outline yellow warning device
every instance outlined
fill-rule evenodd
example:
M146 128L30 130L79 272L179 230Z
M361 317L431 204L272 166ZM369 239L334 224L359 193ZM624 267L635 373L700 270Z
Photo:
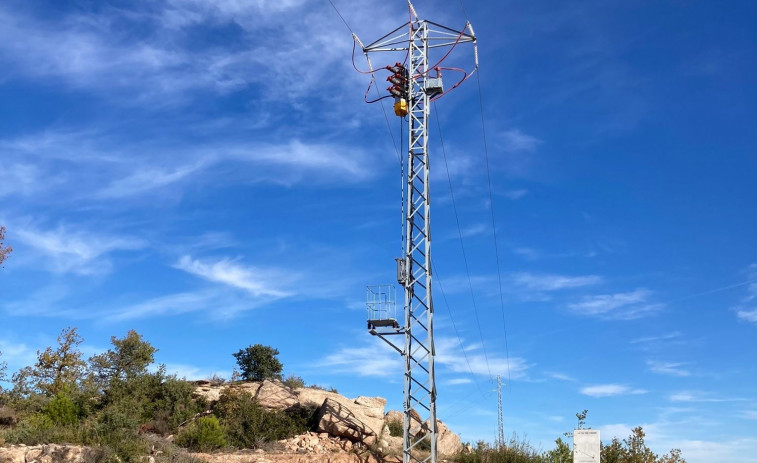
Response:
M404 98L400 98L395 101L394 105L394 109L395 115L399 117L403 117L407 115L408 113L408 106L407 102Z

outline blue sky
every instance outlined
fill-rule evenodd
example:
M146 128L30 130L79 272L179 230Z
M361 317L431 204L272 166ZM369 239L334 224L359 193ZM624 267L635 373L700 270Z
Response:
M326 0L10 1L0 4L0 220L15 251L0 273L0 347L11 371L27 364L67 326L78 326L87 356L107 348L110 337L135 329L159 349L156 360L189 379L231 374L234 351L256 342L277 347L286 371L350 395L382 395L393 409L401 408L401 358L365 331L364 286L392 282L400 247L399 166L381 106L363 103L367 78L351 69L351 35ZM509 377L503 401L506 433L514 431L544 449L575 424L574 413L589 409L588 425L600 429L605 440L642 425L655 452L681 447L689 462L751 462L757 449L757 262L755 205L757 92L753 83L757 59L756 5L752 2L673 1L463 2L479 39L480 74L494 201L489 203L477 86L473 79L436 103L477 311L464 265L436 121L432 115L431 146L440 418L467 441L495 439L496 397L492 375ZM407 21L404 2L334 2L350 25L366 44ZM415 1L420 16L456 28L466 23L459 1ZM490 206L494 207L505 302L500 305ZM399 120L390 113L391 133L399 138Z

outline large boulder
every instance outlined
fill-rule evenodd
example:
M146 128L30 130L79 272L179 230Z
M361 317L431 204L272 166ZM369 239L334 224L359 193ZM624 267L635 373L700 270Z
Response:
M84 463L90 461L95 461L98 457L98 450L96 449L73 445L44 444L44 445L29 446L21 445L4 447L0 447L0 461L4 463L50 463L54 462L69 463Z
M459 436L453 432L441 421L437 419L437 451L439 455L450 456L456 454L462 450L462 445ZM395 421L402 423L405 415L399 411L391 410L385 414L385 423ZM420 423L421 417L415 410L411 410L411 418L412 426L415 427ZM381 437L390 447L395 443L388 438ZM425 422L423 427L429 430L429 423ZM400 440L400 449L401 447L401 437Z
M303 388L298 388L296 391L298 398L300 404L305 407L312 406L320 407L326 399L330 399L341 402L347 400L345 397L338 393L316 388L310 388L307 387Z
M318 416L318 431L349 439L355 442L362 442L369 446L376 443L384 426L383 415L383 409L385 405L385 399L360 397L352 401L340 395L340 399L327 397L321 406Z
M233 384L212 385L209 381L200 381L196 382L197 387L194 392L194 397L203 398L210 405L216 403L227 389L232 388L236 391L256 398L261 406L267 409L274 410L282 410L290 408L297 404L299 401L297 393L277 380L265 380L261 382L245 382Z
M210 381L204 380L194 382L196 387L193 393L194 397L204 399L209 404L217 403L220 399L221 394L227 386L223 384L217 385L219 384L213 385Z
M273 380L264 380L260 385L255 394L259 404L265 408L270 409L282 410L290 408L299 403L297 394L290 388L284 385L281 381Z
M437 420L437 451L438 455L452 456L458 453L462 450L462 445L459 436L453 432L441 421Z
M391 410L386 413L384 418L386 423L393 422L397 422L402 423L404 419L404 415L402 412L395 410Z

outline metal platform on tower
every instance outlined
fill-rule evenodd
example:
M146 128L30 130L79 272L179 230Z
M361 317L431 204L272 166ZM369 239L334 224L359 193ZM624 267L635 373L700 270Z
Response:
M385 334L400 334L402 331L399 323L397 319L396 296L396 290L394 285L367 286L366 293L367 323L369 332L374 335ZM380 328L390 328L392 331L385 333L379 333L375 330Z

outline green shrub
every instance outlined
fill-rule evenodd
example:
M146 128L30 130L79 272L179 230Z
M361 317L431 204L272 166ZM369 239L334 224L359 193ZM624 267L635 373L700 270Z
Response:
M19 444L32 445L50 442L53 432L54 423L48 416L42 413L34 413L22 419L17 426L6 431L4 437L7 443L12 444Z
M222 448L228 445L228 438L225 430L221 425L217 417L213 416L207 416L198 419L180 433L176 439L176 443L181 446L197 451L209 451Z
M55 425L71 425L76 423L79 418L79 409L67 392L60 392L44 407L44 412L52 421Z
M192 395L196 386L188 381L178 379L174 376L165 375L165 371L162 367L158 372L141 375L124 381L116 379L112 383L107 395L108 403L117 404L123 401L131 401L139 413L139 424L144 424L146 430L162 434L168 434L176 432L180 424L187 421L204 409L204 403L194 400Z
M474 452L469 454L458 454L454 460L457 463L543 463L547 461L543 459L542 455L526 440L519 440L517 436L513 435L507 443L501 447L492 448L480 441Z
M11 426L17 424L17 416L15 410L9 407L2 405L4 406L0 406L0 426Z
M110 404L87 421L82 428L82 443L107 447L117 457L126 462L138 461L140 457L146 455L148 450L148 443L138 435L140 420L140 411L136 402L129 400L123 400L117 403Z
M317 389L329 392L338 393L337 389L333 387L325 387L317 384L313 384L307 387Z
M305 387L305 381L301 377L293 375L289 375L282 383L292 389L296 389Z
M402 421L398 420L392 420L387 422L387 426L389 427L390 436L395 437L403 437L403 425Z
M233 390L228 390L222 394L214 410L215 414L220 418L227 430L230 445L241 448L260 448L264 443L285 439L304 432L309 429L301 416L293 416L281 411L269 411L260 406L255 398L246 393Z

